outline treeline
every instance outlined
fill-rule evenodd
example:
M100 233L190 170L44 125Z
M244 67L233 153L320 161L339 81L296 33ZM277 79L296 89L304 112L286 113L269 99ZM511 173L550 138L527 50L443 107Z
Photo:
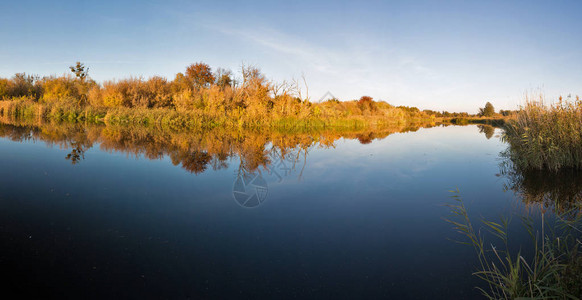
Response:
M461 118L468 117L472 116L469 113L465 112L451 112L453 113L446 111L437 111L425 109L423 112L429 115L432 115L436 117L449 118ZM417 109L416 107L408 108L410 107L397 106L400 108L404 108L408 110L412 110Z
M66 119L105 119L130 122L159 122L166 115L176 112L182 119L177 123L188 123L188 119L199 119L195 124L208 124L253 125L276 122L281 123L295 123L299 121L325 120L337 125L344 121L348 124L355 122L403 122L410 119L434 119L435 115L413 108L395 107L385 102L378 102L367 96L351 101L338 101L334 99L321 103L311 103L306 82L297 80L277 82L268 79L258 68L251 66L242 66L239 76L235 77L231 71L219 68L215 72L205 63L196 63L188 66L184 73L178 73L172 81L157 75L147 79L141 78L134 78L106 81L100 84L90 78L87 67L79 63L70 67L71 73L60 76L42 77L20 73L11 78L0 78L0 99L9 100L0 106L0 113L14 115L42 115L46 117Z

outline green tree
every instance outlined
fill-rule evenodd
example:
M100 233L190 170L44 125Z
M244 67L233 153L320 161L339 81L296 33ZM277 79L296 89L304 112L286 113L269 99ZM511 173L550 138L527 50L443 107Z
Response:
M88 74L89 68L85 67L85 65L84 64L80 62L75 62L77 63L73 66L68 67L70 68L71 72L73 72L77 78L83 82L88 78Z
M480 110L479 114L482 116L484 116L489 117L494 115L495 114L495 110L493 106L490 102L487 102L484 108L480 108Z
M78 92L80 97L79 101L79 105L86 104L88 101L88 95L90 88L90 83L87 82L89 68L82 63L77 61L75 65L68 68L73 72L79 81L77 85Z

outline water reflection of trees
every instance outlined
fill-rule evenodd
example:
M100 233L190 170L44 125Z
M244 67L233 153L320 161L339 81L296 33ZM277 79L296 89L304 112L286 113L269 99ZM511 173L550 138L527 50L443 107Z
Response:
M478 128L480 133L484 133L486 138L490 140L493 136L495 132L495 127L494 127L490 125L477 125Z
M125 153L131 156L158 159L169 157L172 163L192 173L199 174L210 168L215 170L227 168L234 158L238 163L240 173L252 173L259 169L281 176L291 169L299 171L301 177L309 152L315 147L331 148L339 138L356 139L365 144L397 132L415 131L422 126L431 126L435 124L399 125L372 129L325 129L300 132L288 132L266 128L259 130L228 130L217 128L211 130L190 132L179 132L152 127L90 125L75 123L34 123L10 120L0 120L0 136L16 141L40 140L51 146L56 146L71 151L64 157L73 164L78 164L84 159L89 149L96 145L103 151ZM301 161L303 165L296 165Z
M506 160L501 165L501 173L507 180L504 185L505 189L513 191L521 200L524 204L540 206L559 213L563 213L575 211L579 211L582 204L582 172L571 169L565 170L558 172L547 172L536 170L518 170L511 162Z

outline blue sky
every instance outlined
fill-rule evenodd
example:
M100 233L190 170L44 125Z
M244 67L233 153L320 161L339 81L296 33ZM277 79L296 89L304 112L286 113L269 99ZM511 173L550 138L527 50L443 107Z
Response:
M191 63L202 61L214 67L230 68L237 73L243 63L258 66L270 79L279 80L306 77L312 101L317 100L328 91L343 101L366 95L397 105L417 106L424 109L474 112L488 100L497 108L514 109L522 102L524 93L541 90L550 98L570 94L582 94L582 1L270 1L226 1L4 1L0 6L0 77L10 77L17 71L45 75L66 73L68 66L79 60L90 66L90 76L98 81L138 76L161 75L171 79Z

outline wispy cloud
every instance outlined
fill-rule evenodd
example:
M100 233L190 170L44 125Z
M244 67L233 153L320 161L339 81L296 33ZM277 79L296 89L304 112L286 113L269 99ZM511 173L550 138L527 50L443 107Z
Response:
M259 27L213 26L204 25L210 30L223 34L229 39L252 46L270 56L278 58L281 62L276 68L280 70L284 64L288 66L291 72L305 73L307 77L312 98L317 100L328 91L344 100L356 99L363 95L367 95L398 105L415 105L424 108L439 109L434 105L426 105L427 101L437 98L442 99L450 98L461 90L465 91L470 88L466 83L460 84L445 74L431 67L419 57L392 46L386 41L374 36L351 36L347 34L342 37L344 40L337 43L343 47L325 45L320 42L268 28ZM291 76L299 76L295 73Z
M262 50L267 51L306 63L306 65L312 67L320 72L332 73L334 71L333 66L338 64L341 59L341 55L325 47L319 47L302 39L279 32L272 29L235 29L220 27L210 27L221 33L243 41L247 41L259 46Z
M82 63L87 64L95 65L96 64L140 64L145 62L146 61L130 60L81 60ZM55 65L70 64L74 63L71 61L53 61L49 62L43 62L40 64L47 65Z

